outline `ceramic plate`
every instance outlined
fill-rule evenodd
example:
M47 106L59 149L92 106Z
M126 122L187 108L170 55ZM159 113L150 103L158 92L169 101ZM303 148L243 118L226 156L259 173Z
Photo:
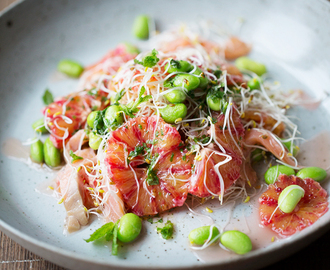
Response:
M136 42L131 34L131 27L135 16L142 13L149 14L155 19L160 31L180 21L188 24L203 20L210 20L254 45L251 57L266 64L272 77L280 81L285 89L298 88L306 90L312 97L321 97L330 83L330 57L329 44L330 2L301 0L287 1L256 0L250 1L120 1L42 1L32 0L21 3L0 17L0 85L1 144L8 142L8 138L16 138L23 141L32 136L31 123L41 115L42 102L41 97L47 87L58 97L76 89L77 80L58 79L54 74L58 61L63 58L77 59L85 65L93 63L122 40ZM171 219L176 225L175 239L168 241L162 240L155 231L157 224L145 222L141 237L131 245L120 246L120 256L111 256L110 248L101 244L87 244L83 240L102 223L95 219L91 225L68 237L63 235L64 206L57 204L54 198L35 192L36 187L53 176L32 169L24 164L8 158L2 153L0 167L1 174L0 191L0 225L3 231L26 248L53 262L72 269L112 269L125 268L156 269L169 268L176 269L225 267L230 268L254 268L263 266L287 256L310 242L329 228L330 212L326 213L316 224L287 239L271 243L271 237L276 235L268 231L264 241L259 241L251 231L255 250L244 256L237 256L221 250L212 250L208 253L194 254L189 248L187 237L190 230L201 225L205 220L191 216L186 207L164 214L164 219ZM325 100L318 109L311 111L301 108L295 108L290 112L301 120L296 120L304 138L310 139L322 132L330 130L329 101ZM246 220L250 227L242 230L259 228L254 204L233 209L233 220ZM227 210L213 213L217 223L225 224ZM330 164L327 156L321 155L325 167ZM329 192L330 186L327 180L323 185ZM229 226L236 226L234 221Z

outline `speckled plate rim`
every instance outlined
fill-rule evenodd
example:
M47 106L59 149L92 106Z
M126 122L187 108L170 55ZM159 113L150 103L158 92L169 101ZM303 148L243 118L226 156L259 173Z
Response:
M252 268L247 263L254 261L258 256L261 262L258 264L258 268L263 267L289 256L297 252L330 230L330 220L326 221L324 216L321 217L322 223L317 224L317 227L310 227L299 233L291 237L289 242L280 242L273 246L251 251L251 252L243 256L229 259L225 259L220 262L208 263L201 264L200 266L193 265L185 267L179 266L173 266L169 267L157 266L158 267L148 266L138 267L131 265L123 266L122 264L109 262L99 262L94 259L90 259L71 251L61 248L55 246L39 240L24 233L6 223L5 221L0 218L0 227L3 232L19 244L40 256L48 260L64 267L68 267L76 269L91 267L94 269L152 269L210 269L222 267L226 267L226 269L231 269L233 267ZM0 12L0 18L9 11L13 9L26 0L18 0L10 5ZM298 248L291 249L292 246L299 244ZM324 1L324 4L330 5L330 1ZM276 256L268 257L269 254L276 254ZM280 250L283 252L275 252Z
M253 260L258 257L267 259L258 265L262 267L284 258L298 251L319 237L330 229L330 221L326 222L323 224L313 228L308 228L296 235L291 237L290 242L279 242L277 246L260 249L252 251L244 256L231 259L227 259L214 263L205 263L199 267L195 265L194 266L184 267L177 266L167 267L157 266L156 268L147 266L141 267L130 266L126 267L116 263L98 262L80 255L74 252L66 250L36 239L14 228L1 219L0 220L0 227L4 233L5 233L15 241L22 245L22 246L51 261L65 267L70 267L71 263L62 263L61 261L55 260L53 256L44 252L44 250L60 256L61 258L71 260L73 259L72 265L75 269L79 269L77 263L83 264L86 268L86 263L91 266L104 268L117 267L113 269L199 269L210 269L216 267L226 267L226 269L239 266L247 265L248 262ZM274 252L281 250L281 255L270 258L267 256ZM299 248L291 249L291 246L299 244ZM317 237L312 238L312 234Z

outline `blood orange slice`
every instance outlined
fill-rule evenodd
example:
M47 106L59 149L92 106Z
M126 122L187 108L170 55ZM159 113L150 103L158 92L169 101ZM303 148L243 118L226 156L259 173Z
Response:
M75 131L79 130L85 122L90 111L90 105L91 103L87 96L76 96L72 97L68 97L62 98L52 103L45 108L44 113L49 119L48 126L52 132L50 137L54 145L58 148L62 148L62 144L63 140L67 140L73 135Z
M215 124L215 134L217 142L221 145L222 149L217 146L213 149L209 148L204 148L201 152L200 156L196 157L197 161L195 164L194 172L191 178L189 192L194 195L200 197L207 197L217 195L221 195L227 189L240 177L240 173L242 161L242 140L244 136L244 129L237 112L233 109L230 113L230 125L225 125L225 117L222 113L218 118Z
M105 161L110 178L117 187L123 196L124 201L128 210L140 216L149 215L153 215L183 204L186 199L188 191L188 182L191 175L191 171L193 156L187 154L180 147L182 143L179 132L173 127L165 122L160 118L154 116L150 117L139 117L132 119L111 134L108 143Z
M262 194L259 200L260 204L259 211L261 219L261 223L265 226L269 227L274 231L284 237L289 236L311 225L323 215L327 212L328 208L327 196L327 192L321 187L319 183L309 178L301 179L295 176L280 175L277 181L273 184L268 186L268 190ZM278 208L278 199L281 192L289 185L298 185L306 191L304 196L297 205L293 212L287 214L283 212Z

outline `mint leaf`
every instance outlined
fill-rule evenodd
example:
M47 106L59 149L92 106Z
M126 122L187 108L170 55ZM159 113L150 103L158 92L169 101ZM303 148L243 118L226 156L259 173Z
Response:
M114 230L114 228L115 224L112 222L110 222L105 224L98 229L92 234L91 234L89 239L84 239L87 243L90 242L97 240L106 236Z
M122 89L120 92L116 93L115 98L114 96L113 103L114 105L118 105L119 104L119 100L123 97L125 93L125 89Z
M53 103L54 99L52 93L48 90L50 89L46 89L42 97L43 101L45 105L49 105L49 104Z
M126 105L121 105L121 107L125 114L130 116L132 118L134 117L134 113L138 112L138 106L142 103L147 101L153 97L150 95L142 96L145 92L146 91L144 86L142 86L138 97L135 101L130 103Z
M136 59L134 59L134 63L136 64L140 64L144 66L145 67L153 67L158 63L159 59L157 56L158 52L157 50L153 49L151 53L151 55L149 55L143 58L142 61L140 61Z
M76 153L75 155L71 149L69 153L72 158L71 163L73 163L78 160L82 160L84 158L79 156L76 155Z
M169 220L165 223L164 227L160 228L157 228L157 232L160 233L161 233L162 238L167 240L171 238L173 234L174 230L174 226L172 222Z

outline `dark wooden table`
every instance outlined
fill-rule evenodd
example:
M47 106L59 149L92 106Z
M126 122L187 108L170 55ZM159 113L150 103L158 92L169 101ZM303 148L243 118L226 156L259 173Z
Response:
M326 270L330 269L330 231L304 249L290 257L263 269L264 270L304 269L309 269ZM45 260L25 249L5 235L0 231L0 269L3 270L36 269L45 270L63 270L65 269Z

